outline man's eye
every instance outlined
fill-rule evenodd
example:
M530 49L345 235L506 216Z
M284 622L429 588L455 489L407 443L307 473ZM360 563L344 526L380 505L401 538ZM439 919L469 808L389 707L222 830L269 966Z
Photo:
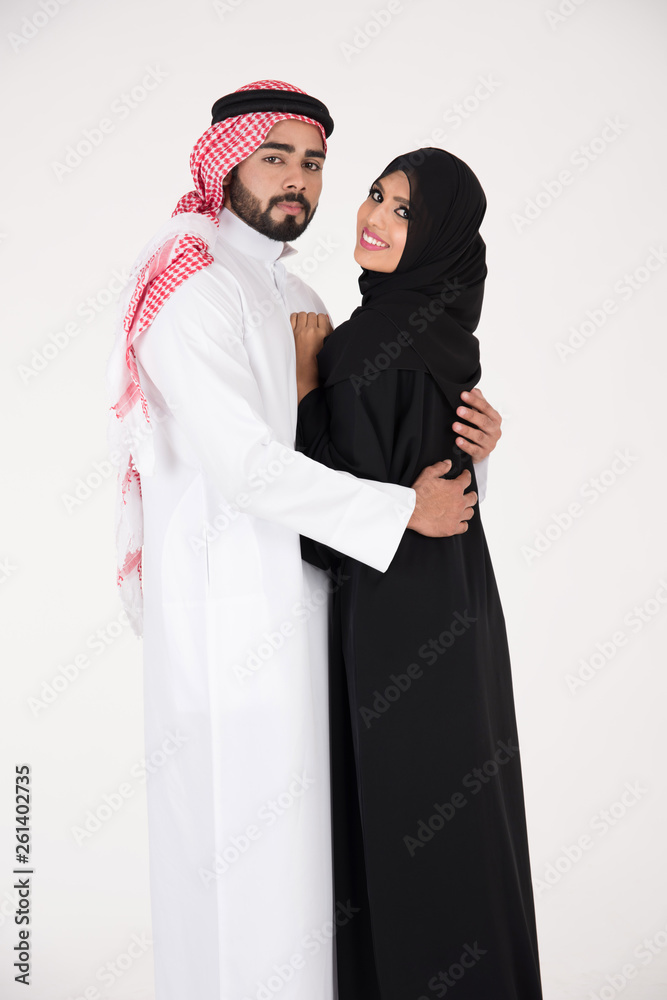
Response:
M314 161L309 161L304 165L306 166L310 169L311 168L315 171L320 170L321 166L318 162Z
M279 161L280 157L273 155L272 156L268 156L264 158L266 162L271 161Z

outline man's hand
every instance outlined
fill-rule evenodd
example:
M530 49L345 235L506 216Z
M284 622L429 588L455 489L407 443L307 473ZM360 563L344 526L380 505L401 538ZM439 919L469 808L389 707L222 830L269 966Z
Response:
M462 392L461 397L467 405L458 407L456 413L476 426L472 427L456 422L452 425L454 430L459 434L466 434L456 438L456 443L461 449L471 456L474 463L478 463L488 456L494 449L502 434L501 427L502 417L487 401L479 389L475 388L470 392Z
M463 493L471 484L471 472L466 468L457 478L448 480L440 478L451 469L452 464L450 460L445 460L424 468L412 485L417 495L415 507L407 527L429 537L443 537L463 533L468 530L468 521L474 516L474 507L478 498L474 491Z

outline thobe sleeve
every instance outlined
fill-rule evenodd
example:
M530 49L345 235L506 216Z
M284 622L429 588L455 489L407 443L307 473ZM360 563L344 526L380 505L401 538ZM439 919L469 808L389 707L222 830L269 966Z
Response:
M485 499L487 492L488 474L489 456L487 456L479 462L474 463L474 467L477 485L478 498L480 502Z
M297 447L310 457L335 469L374 480L408 484L413 482L426 465L450 456L442 445L443 454L436 453L434 443L450 436L452 445L455 437L439 390L427 372L390 369L359 389L352 379L344 379L326 388L318 387L306 394L299 403L297 429ZM302 538L302 558L324 569L335 564L339 554L328 550L314 539ZM485 483L486 464L485 460L475 465L476 478L480 471ZM439 425L444 433L434 432Z
M393 483L377 484L342 475L278 440L265 419L262 399L243 341L242 304L232 289L209 286L195 275L177 289L136 343L137 360L186 436L206 475L224 497L243 512L289 527L383 572L388 568L415 507L416 491Z

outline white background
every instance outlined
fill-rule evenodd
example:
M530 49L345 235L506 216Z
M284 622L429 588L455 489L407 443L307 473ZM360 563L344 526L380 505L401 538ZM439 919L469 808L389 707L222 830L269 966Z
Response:
M4 0L1 11L3 174L0 227L3 320L0 394L3 500L0 534L3 689L0 724L0 995L46 1000L86 997L146 1000L152 997L151 948L127 947L150 935L145 804L142 784L141 645L118 621L113 534L114 479L106 465L105 363L112 344L114 309L108 289L191 186L187 159L217 97L255 79L286 79L325 101L336 120L320 207L295 260L340 321L359 301L352 247L355 211L370 182L393 156L424 144L442 145L471 163L490 203L483 227L490 269L480 333L484 373L481 387L504 417L502 442L493 457L484 518L510 634L546 999L664 1000L667 995L667 905L665 869L665 637L667 573L664 524L665 262L649 271L644 262L667 243L664 118L666 5L655 0L404 0L380 29L372 18L386 3L243 0L215 4L207 0ZM33 767L32 987L13 983L13 766L24 761ZM73 831L125 782L131 793L101 828L78 843ZM66 153L105 117L113 126L79 163ZM589 319L576 348L561 358L557 348ZM586 683L567 685L590 657ZM330 247L319 264L311 257L321 239ZM86 654L86 668L65 668ZM579 517L561 516L575 502ZM111 961L119 974L99 972ZM567 169L571 183L554 183Z

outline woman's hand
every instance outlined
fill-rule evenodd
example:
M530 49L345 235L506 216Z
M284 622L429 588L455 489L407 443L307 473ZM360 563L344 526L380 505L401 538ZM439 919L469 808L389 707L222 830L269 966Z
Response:
M299 403L306 394L319 385L319 377L316 356L322 348L324 340L333 330L328 314L299 312L291 314L291 323L295 341L297 385Z
M324 338L331 333L333 329L328 314L299 312L291 314L291 322L296 345L297 356L307 357L314 356L322 349Z

